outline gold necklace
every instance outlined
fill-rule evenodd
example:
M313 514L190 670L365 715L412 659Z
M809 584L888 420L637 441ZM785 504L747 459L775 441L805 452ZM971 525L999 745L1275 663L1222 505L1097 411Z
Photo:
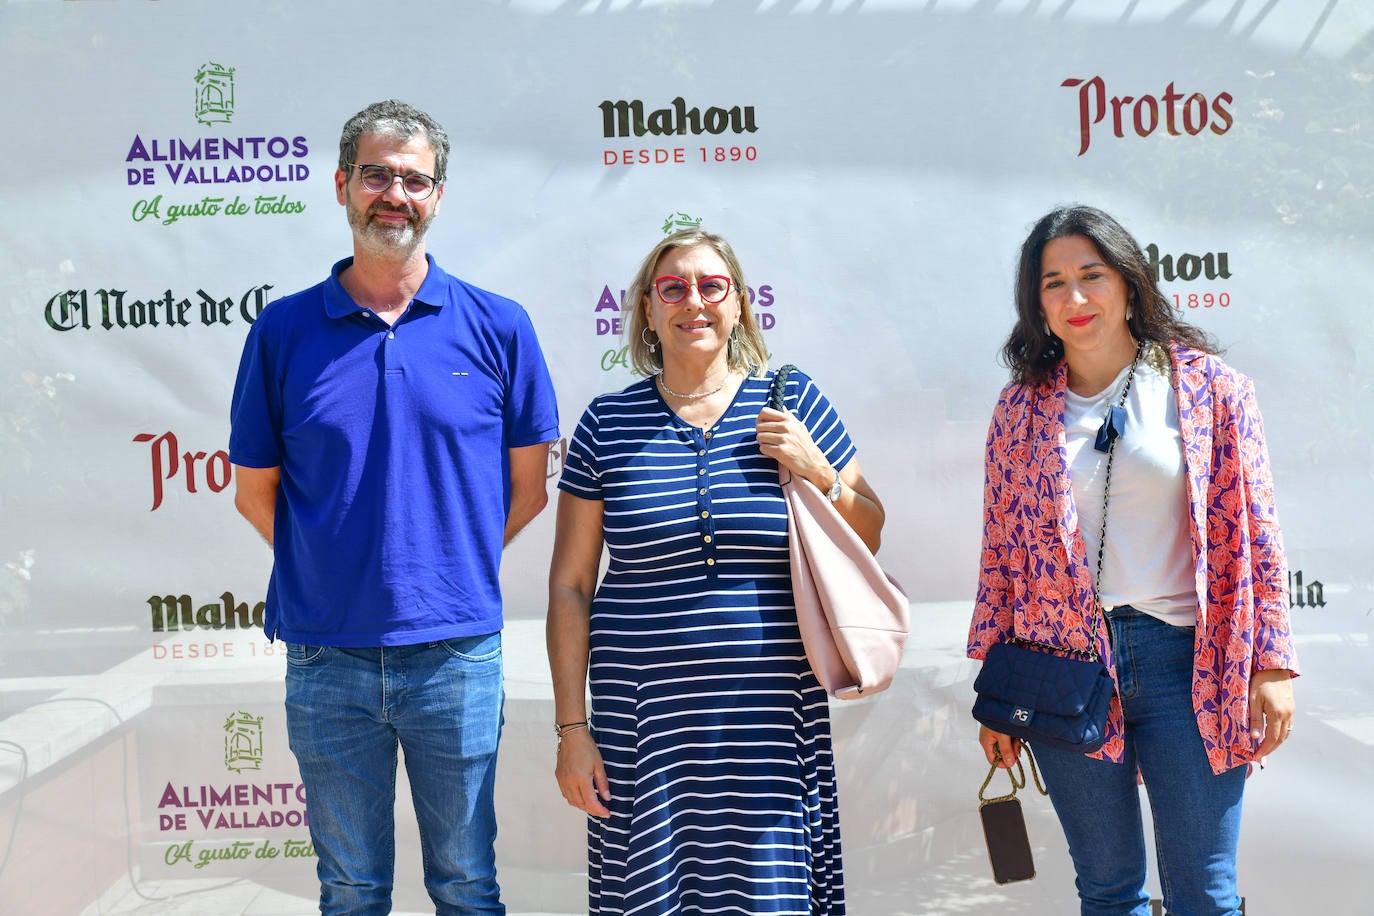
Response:
M677 392L670 388L666 383L662 372L660 371L657 376L658 383L665 393L677 398L687 400L694 400L709 397L718 393L723 389L730 378L730 373L728 369L722 381L716 388L709 391L691 394L685 394Z

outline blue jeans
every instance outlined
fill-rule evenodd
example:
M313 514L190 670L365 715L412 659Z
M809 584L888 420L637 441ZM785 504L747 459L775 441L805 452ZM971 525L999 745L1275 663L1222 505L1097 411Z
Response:
M1032 744L1074 862L1082 916L1150 916L1146 889L1146 852L1137 769L1148 792L1165 912L1173 916L1235 916L1241 911L1236 882L1236 859L1246 767L1240 766L1218 776L1213 773L1203 746L1191 700L1191 682L1194 654L1194 629L1175 627L1123 605L1108 613L1126 726L1124 766Z
M426 888L439 914L505 913L495 875L494 780L504 697L500 633L399 647L351 648L287 645L286 701L289 741L301 773L321 889L320 910L322 914L389 914L395 853L393 816L398 742L403 751L419 828Z

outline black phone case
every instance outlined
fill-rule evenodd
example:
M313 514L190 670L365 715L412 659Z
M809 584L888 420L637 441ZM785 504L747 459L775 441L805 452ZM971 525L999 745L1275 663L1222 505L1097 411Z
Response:
M1031 879L1036 875L1020 801L1014 797L982 803L979 810L994 879L998 884L1002 884Z

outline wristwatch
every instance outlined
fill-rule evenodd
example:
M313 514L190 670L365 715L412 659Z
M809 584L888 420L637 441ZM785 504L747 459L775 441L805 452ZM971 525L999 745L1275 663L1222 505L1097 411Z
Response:
M832 467L831 469L834 476L833 482L826 495L829 502L833 503L838 500L843 490L843 485L839 471Z

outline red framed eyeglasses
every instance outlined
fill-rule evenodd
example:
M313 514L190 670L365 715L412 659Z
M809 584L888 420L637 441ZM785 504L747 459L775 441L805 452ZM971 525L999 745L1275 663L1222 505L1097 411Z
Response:
M719 275L710 275L699 278L694 284L682 277L674 275L664 275L654 280L654 287L661 300L668 304L677 304L684 300L689 289L695 287L701 300L706 303L717 304L725 300L730 292L732 283L730 277Z

